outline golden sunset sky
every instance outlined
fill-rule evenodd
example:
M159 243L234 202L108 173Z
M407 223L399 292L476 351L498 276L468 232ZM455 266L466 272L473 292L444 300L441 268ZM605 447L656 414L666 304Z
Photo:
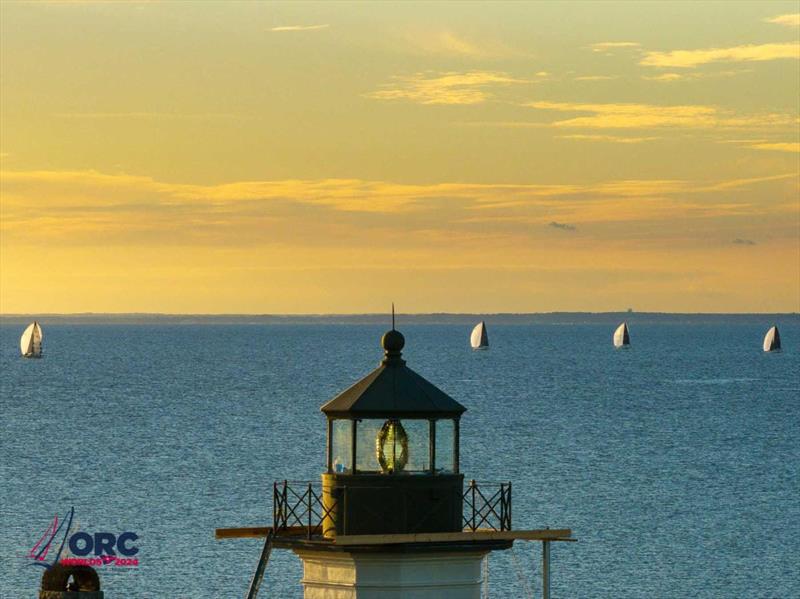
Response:
M800 310L800 16L793 2L272 4L262 2L3 2L0 6L0 167L0 312L329 313L385 312L392 300L405 312L607 311L764 312Z

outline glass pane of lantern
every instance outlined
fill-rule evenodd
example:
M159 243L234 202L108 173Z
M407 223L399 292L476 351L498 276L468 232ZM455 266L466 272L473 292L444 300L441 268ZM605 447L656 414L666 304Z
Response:
M332 446L331 465L333 473L340 473L349 472L352 466L351 461L352 454L351 450L352 436L352 421L339 419L332 422Z
M450 473L455 472L455 445L454 420L443 420L436 420L436 454L435 459L437 472Z
M430 424L428 420L403 420L402 424L406 432L408 440L407 462L403 471L410 472L421 472L429 470L430 466Z
M357 454L356 458L357 462L356 467L359 472L372 472L379 473L381 470L376 453L376 440L384 423L384 420L363 419L358 421L356 430L357 440Z

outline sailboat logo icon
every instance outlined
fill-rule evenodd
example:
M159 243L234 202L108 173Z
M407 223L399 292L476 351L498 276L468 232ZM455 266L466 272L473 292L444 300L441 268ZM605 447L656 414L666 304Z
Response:
M26 557L35 560L29 564L39 566L49 569L58 563L65 544L68 539L74 516L74 506L70 508L67 519L59 521L59 517L56 513L52 522L47 528L37 542L29 552ZM54 540L66 523L66 525L61 542L51 561L47 562L47 557L53 545Z

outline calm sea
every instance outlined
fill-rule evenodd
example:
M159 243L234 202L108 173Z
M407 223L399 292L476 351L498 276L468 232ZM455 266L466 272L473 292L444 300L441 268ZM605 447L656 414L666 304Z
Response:
M471 352L468 325L404 325L407 364L469 408L462 420L462 470L469 479L513 481L514 528L572 528L579 542L554 547L552 593L556 598L800 598L800 323L796 318L780 324L785 351L763 354L760 341L771 322L718 322L714 324L632 324L630 351L612 350L613 325L489 325L491 351ZM36 597L41 571L24 558L57 513L63 517L72 505L81 530L138 533L139 568L100 568L107 599L243 597L260 552L259 540L214 540L215 527L270 524L273 479L317 479L324 466L325 422L318 407L379 364L382 327L370 325L73 325L45 324L44 360L19 359L20 326L0 326L0 597L14 599ZM540 597L540 545L519 543L511 550L490 556L490 596L498 598ZM301 597L301 564L293 554L276 550L267 570L262 597Z

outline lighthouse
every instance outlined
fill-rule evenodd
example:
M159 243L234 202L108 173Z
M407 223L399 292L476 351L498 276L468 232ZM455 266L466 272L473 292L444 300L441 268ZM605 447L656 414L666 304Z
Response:
M257 597L272 548L292 550L303 563L303 595L305 599L479 599L484 579L482 561L492 551L510 549L516 540L542 542L543 597L549 597L550 542L574 540L569 529L512 530L512 483L481 484L473 480L466 481L459 468L460 422L467 408L407 366L403 353L405 338L393 327L380 338L384 355L377 368L322 406L327 426L327 464L320 481L301 484L277 480L273 485L273 521L271 526L216 529L217 538L264 537L265 541L246 598Z
M321 410L328 419L328 469L322 476L323 503L329 516L323 523L323 534L334 540L337 536L389 534L457 532L462 530L462 498L463 478L458 465L459 421L466 408L409 368L402 356L404 337L399 331L390 330L381 338L384 356L378 368L323 406Z

